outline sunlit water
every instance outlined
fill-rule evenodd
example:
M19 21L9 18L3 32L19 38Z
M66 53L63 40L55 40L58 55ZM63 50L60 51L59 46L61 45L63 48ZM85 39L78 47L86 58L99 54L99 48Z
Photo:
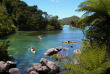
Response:
M45 32L39 31L36 32L32 31L20 31L5 38L6 39L1 39L1 41L4 40L8 41L9 39L10 43L9 42L10 47L8 49L8 53L13 56L13 61L17 61L17 68L18 68L23 72L25 73L27 68L31 67L33 63L40 63L40 59L42 58L46 58L47 59L55 62L58 63L58 62L53 59L49 58L51 57L44 56L44 54L43 53L47 51L47 50L51 48L55 48L59 46L67 47L71 49L70 50L63 52L67 54L65 55L72 55L74 50L80 48L81 42L82 37L83 39L83 34L81 30L79 29L74 29L73 31L71 28L70 30L68 25L66 25L64 26L62 31L53 31L49 32L43 31ZM78 43L66 44L68 43L62 43L62 41L68 41L66 40L75 41ZM27 50L33 46L35 49L36 53L34 54L31 52ZM43 40L40 40L38 37L39 33L43 38ZM72 44L73 48L70 47Z

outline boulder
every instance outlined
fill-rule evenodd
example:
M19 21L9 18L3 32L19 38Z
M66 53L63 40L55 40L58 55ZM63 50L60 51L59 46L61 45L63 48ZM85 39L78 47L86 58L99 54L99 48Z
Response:
M49 60L42 58L41 58L40 62L42 66L46 66L46 65Z
M9 69L12 68L16 68L16 64L17 62L8 61L5 63L9 64Z
M29 73L30 74L40 74L34 70Z
M33 64L33 69L40 73L49 73L47 72L51 70L45 66L40 65L42 64L35 63L37 64Z
M75 55L80 54L81 54L81 50L77 49L76 48L73 52Z
M34 70L33 67L31 67L27 69L27 72L30 72Z
M33 67L36 66L42 67L40 66L43 66L39 63L35 63L34 62Z
M2 61L0 61L0 72L4 72L9 69L9 64L6 63Z
M63 56L59 53L57 53L58 60L64 59L63 58Z
M70 49L65 47L64 49L63 47L63 51L70 50Z
M33 66L33 69L39 72L42 71L42 66Z
M58 73L60 68L58 65L51 61L47 60L43 58L40 60L40 63L46 66L48 66L46 67L50 69L50 73Z
M33 67L27 69L28 72L34 71L34 70L41 74L45 74L43 73L49 74L47 73L51 70L48 68L46 67L48 66L42 66L42 65L38 63L35 63L34 62Z
M74 60L74 64L77 65L79 65L80 64L78 60Z
M12 74L21 74L20 70L17 68L11 68L10 70L9 68L9 73Z
M51 70L45 66L42 66L42 68L43 72L47 72Z
M61 51L63 47L61 46L57 47L56 48L57 51Z
M47 63L47 67L50 68L50 73L55 73L55 74L59 72L59 66L53 62L52 61L48 61Z
M43 66L47 66L46 65L48 61L47 59L41 58L40 62Z
M50 56L54 54L58 53L58 50L54 49L56 48L52 48L48 50L44 53L44 55L49 56Z

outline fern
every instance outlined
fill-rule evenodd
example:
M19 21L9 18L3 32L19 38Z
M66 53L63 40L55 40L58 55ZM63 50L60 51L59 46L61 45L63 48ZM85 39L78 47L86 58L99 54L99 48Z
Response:
M81 74L79 73L84 74L100 74L104 72L105 72L106 69L110 68L110 62L106 62L105 57L107 56L106 47L105 45L99 47L98 45L94 44L92 45L94 46L90 46L88 43L84 49L83 47L80 55L76 55L76 56L71 58L71 56L69 60L64 62L64 65L62 65L62 68L66 68L68 70L63 73L67 73L68 71L69 74L73 73L71 74L75 73L78 74L76 73ZM74 64L74 60L75 58L79 60L80 64L81 65L76 65ZM66 62L70 61L69 62L69 63Z

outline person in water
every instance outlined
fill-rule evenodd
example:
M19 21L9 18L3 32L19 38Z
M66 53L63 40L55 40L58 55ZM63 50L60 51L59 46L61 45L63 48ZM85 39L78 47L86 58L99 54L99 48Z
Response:
M39 37L42 41L42 36L40 35L39 36Z
M69 39L68 42L69 43L70 43Z
M31 47L31 51L35 51L33 47Z

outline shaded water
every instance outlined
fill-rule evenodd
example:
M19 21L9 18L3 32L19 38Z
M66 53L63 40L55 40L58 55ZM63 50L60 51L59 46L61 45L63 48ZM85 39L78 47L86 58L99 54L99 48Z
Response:
M44 54L43 53L47 51L47 50L51 48L55 48L59 46L67 47L71 49L67 51L64 52L68 55L72 55L74 50L75 49L76 49L80 48L81 42L82 37L83 39L83 34L81 30L79 29L71 30L68 25L66 25L64 26L62 31L50 31L52 32L46 31L45 32L39 31L36 32L32 31L20 31L16 33L11 35L4 39L1 39L0 41L5 40L10 40L10 44L9 42L10 47L8 49L8 53L14 57L13 60L13 61L17 61L17 68L18 68L24 72L25 72L26 69L32 66L33 63L39 63L41 58L45 58L52 61L56 62L58 61L54 61L56 60L49 58L51 57L44 56ZM78 43L70 44L62 43L62 41L68 41L66 40L75 41ZM34 54L27 49L31 48L31 46L38 49L35 49L36 53ZM43 38L43 40L40 40L38 37L39 33ZM73 48L70 47L72 44Z

